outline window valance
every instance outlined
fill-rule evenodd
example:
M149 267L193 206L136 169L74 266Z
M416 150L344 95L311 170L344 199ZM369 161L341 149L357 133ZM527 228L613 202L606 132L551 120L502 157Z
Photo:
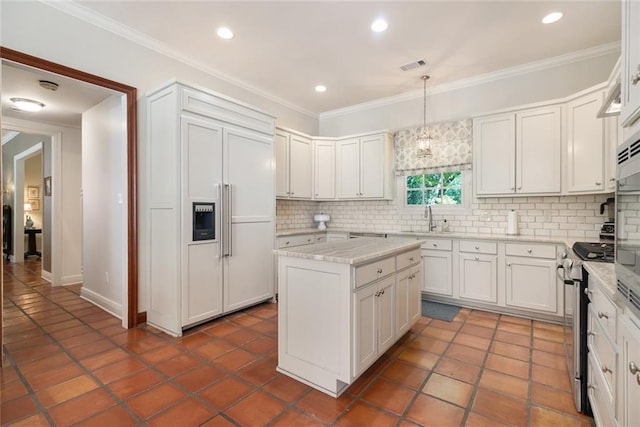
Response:
M472 119L464 119L466 120L441 122L427 125L427 129L432 137L431 150L433 154L429 157L417 157L417 146L416 141L423 127L400 130L394 134L395 168L397 176L401 176L471 169L472 159Z

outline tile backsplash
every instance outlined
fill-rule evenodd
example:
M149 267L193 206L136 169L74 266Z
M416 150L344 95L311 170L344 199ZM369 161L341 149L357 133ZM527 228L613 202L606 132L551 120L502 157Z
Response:
M505 233L507 226L507 213L512 209L518 212L519 234L544 237L572 237L590 239L598 239L600 226L605 220L605 215L600 215L600 204L614 194L601 194L597 195L518 197L474 198L470 215L433 215L434 223L440 226L446 217L451 232L488 233ZM311 228L318 226L313 220L313 214L323 212L332 216L327 228L367 231L404 231L427 232L427 224L422 214L406 213L398 209L396 201L356 201L324 202L277 200L277 231L294 229Z

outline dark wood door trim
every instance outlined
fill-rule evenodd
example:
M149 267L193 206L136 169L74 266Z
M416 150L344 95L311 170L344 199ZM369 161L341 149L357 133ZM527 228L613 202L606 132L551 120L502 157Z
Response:
M128 212L127 216L128 226L128 281L127 285L128 291L128 310L127 317L129 327L135 327L142 316L138 316L138 233L137 210L137 105L137 89L133 87L78 70L40 58L0 46L0 58L86 82L120 92L126 95L127 99L127 164Z

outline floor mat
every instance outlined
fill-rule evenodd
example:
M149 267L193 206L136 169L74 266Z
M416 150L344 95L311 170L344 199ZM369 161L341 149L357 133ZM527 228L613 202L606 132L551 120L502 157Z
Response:
M422 303L422 315L428 317L441 320L450 322L454 319L461 307L441 303L423 300Z

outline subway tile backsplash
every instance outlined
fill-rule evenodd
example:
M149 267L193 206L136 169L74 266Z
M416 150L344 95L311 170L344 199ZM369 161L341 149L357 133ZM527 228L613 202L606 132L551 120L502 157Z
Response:
M519 222L519 234L542 237L572 237L592 240L599 238L600 226L605 220L605 215L600 215L600 206L611 194L594 195L517 197L475 198L472 204L472 213L467 215L434 215L434 221L439 227L446 217L451 232L486 233L505 233L507 226L507 213L512 209L518 212ZM316 227L317 223L313 222L313 215L322 212L329 214L331 218L328 228L368 231L404 231L427 232L427 224L422 214L405 213L398 209L395 201L357 201L325 202L277 200L277 231Z

